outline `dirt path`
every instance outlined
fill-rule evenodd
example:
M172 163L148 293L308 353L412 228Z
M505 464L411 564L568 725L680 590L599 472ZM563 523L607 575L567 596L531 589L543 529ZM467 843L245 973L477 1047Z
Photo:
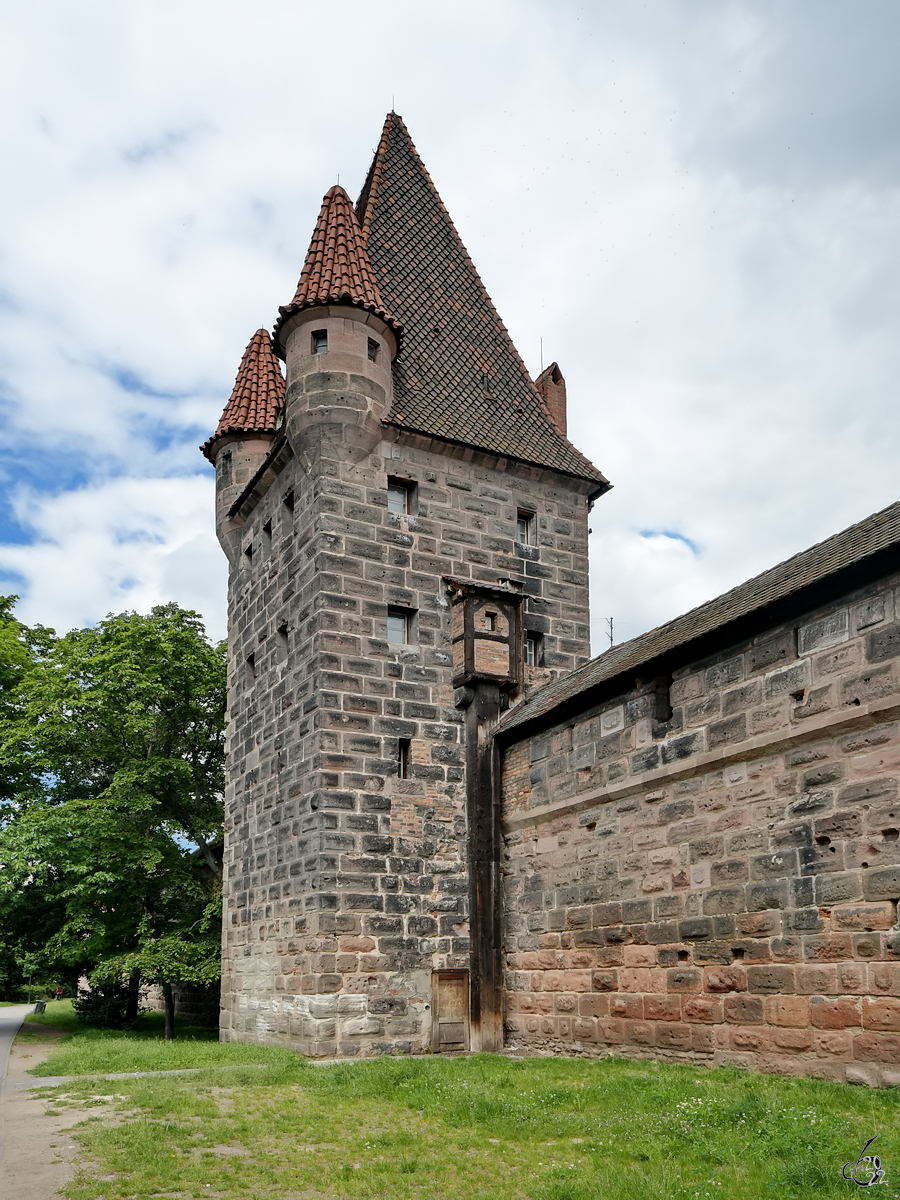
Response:
M29 1032L41 1039L22 1041L10 1047L19 1023L32 1006L0 1009L0 1200L58 1200L61 1188L72 1178L72 1161L78 1148L67 1133L73 1125L89 1116L97 1116L97 1108L81 1111L68 1108L58 1116L47 1116L46 1102L36 1099L30 1091L17 1088L16 1083L27 1078L26 1072L46 1058L64 1031L44 1026L28 1026ZM8 1071L3 1070L8 1055Z

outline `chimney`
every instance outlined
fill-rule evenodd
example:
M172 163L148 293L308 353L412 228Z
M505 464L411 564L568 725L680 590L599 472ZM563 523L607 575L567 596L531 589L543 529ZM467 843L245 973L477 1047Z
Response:
M541 396L546 410L561 434L565 437L567 430L566 394L566 386L564 378L558 365L555 361L541 373L535 382L538 391Z

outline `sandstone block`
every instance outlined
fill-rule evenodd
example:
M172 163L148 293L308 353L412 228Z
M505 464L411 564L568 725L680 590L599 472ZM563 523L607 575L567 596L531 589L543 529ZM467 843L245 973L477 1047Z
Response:
M861 1062L872 1061L883 1064L900 1064L900 1036L873 1032L866 1032L854 1035L853 1044L853 1053L856 1060Z
M761 997L751 996L744 994L728 995L724 1001L724 1015L725 1021L731 1024L750 1025L762 1024L764 1020L764 1003Z
M643 1015L646 1020L661 1021L678 1021L681 1016L681 1001L679 996L646 995L643 1001Z
M827 998L820 996L812 996L809 1001L810 1009L810 1019L813 1026L824 1029L838 1029L861 1026L862 1022L860 1000L849 997Z
M870 998L866 997L862 1002L862 1023L865 1029L892 1032L900 1032L900 999L881 997Z
M768 1024L784 1027L806 1027L809 1023L809 1002L806 996L774 996L767 999L765 1006L765 1014Z

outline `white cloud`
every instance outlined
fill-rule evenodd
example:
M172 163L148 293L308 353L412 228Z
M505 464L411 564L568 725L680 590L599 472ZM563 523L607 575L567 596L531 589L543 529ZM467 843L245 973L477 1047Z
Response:
M0 570L13 580L5 590L15 591L17 578L27 581L28 591L18 610L25 622L49 624L61 632L93 622L110 612L133 610L147 612L152 606L172 600L204 613L211 637L225 636L226 564L210 527L209 514L214 499L211 480L197 476L177 479L120 479L52 496L21 490L15 500L16 514L23 526L33 532L33 541L26 545L0 547Z
M899 259L896 110L900 83L891 56L900 16L890 0L859 6L800 0L654 0L644 5L566 0L463 0L453 7L389 0L377 7L350 0L336 14L306 0L275 0L262 11L235 0L195 3L43 0L6 9L0 41L0 151L12 186L0 197L0 400L6 421L0 457L14 521L1 564L20 573L26 618L65 626L171 597L198 606L221 628L225 565L213 541L212 489L196 447L215 424L248 337L292 294L321 196L337 175L352 190L360 186L385 113L394 99L529 366L558 359L569 382L571 435L616 485L594 513L594 621L611 614L624 637L672 616L896 498ZM699 546L643 535L646 530L677 532ZM146 544L120 540L123 528L153 536Z

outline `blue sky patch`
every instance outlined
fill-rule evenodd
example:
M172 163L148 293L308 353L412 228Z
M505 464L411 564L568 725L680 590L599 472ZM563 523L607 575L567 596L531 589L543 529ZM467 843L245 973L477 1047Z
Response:
M679 532L670 530L648 530L640 530L640 537L647 538L662 537L681 542L685 544L695 555L701 552L698 544Z

